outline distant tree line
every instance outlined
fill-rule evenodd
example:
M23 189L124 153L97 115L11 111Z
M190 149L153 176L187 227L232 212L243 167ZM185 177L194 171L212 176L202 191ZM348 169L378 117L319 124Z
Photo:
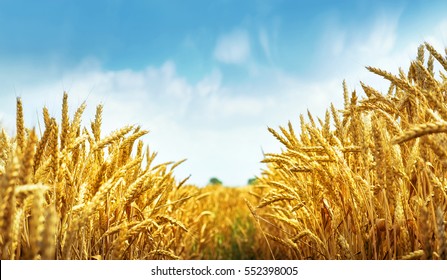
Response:
M210 178L210 179L208 183L208 185L223 185L222 181L215 177L214 177ZM257 179L258 178L250 178L249 180L248 178L247 184L250 185L254 185L256 183Z

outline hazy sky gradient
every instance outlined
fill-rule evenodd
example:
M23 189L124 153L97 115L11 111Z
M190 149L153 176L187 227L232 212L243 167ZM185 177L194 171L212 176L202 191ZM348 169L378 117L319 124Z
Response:
M298 130L299 114L307 114L307 109L320 117L332 101L340 109L343 78L351 89L360 90L359 80L384 90L387 84L367 71L363 66L372 65L396 73L399 66L406 67L416 55L418 45L424 41L430 42L441 51L447 44L447 1L217 1L42 1L0 0L0 121L11 133L14 129L15 97L22 97L27 125L37 127L43 105L47 106L52 114L59 118L63 91L68 91L71 112L86 99L88 107L84 116L86 123L93 118L96 104L104 104L104 134L129 123L140 125L151 133L143 140L159 153L158 162L189 159L176 170L179 180L191 174L190 183L204 185L212 177L219 177L225 184L240 185L261 172L262 152L278 152L282 146L267 132L267 126L275 128L291 120Z

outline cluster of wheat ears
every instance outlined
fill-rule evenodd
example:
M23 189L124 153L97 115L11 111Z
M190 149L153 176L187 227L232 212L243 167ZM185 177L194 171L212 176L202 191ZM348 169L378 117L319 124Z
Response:
M11 138L3 129L0 136L0 259L210 259L219 258L300 259L447 259L446 219L447 215L447 57L440 54L427 42L419 47L417 56L406 73L401 68L398 76L370 66L368 70L390 81L389 91L384 95L368 85L361 83L365 96L361 98L354 91L350 94L344 82L344 109L338 110L332 105L323 119L300 115L300 131L296 133L291 123L277 130L268 129L284 147L280 154L265 154L266 167L253 186L236 189L213 186L202 188L186 184L187 178L178 182L172 172L182 161L154 165L155 154L139 139L148 132L137 126L127 126L101 137L102 105L98 106L89 130L80 124L86 104L82 104L70 120L67 93L63 97L60 123L43 108L44 129L25 129L21 99L17 98L16 135ZM441 70L435 74L435 62Z

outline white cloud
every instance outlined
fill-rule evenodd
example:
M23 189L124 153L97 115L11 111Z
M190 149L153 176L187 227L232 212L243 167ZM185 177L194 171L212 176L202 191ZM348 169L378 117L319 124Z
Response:
M437 33L438 31L441 35L441 38L444 38L443 45L444 46L439 46L440 48L443 47L445 48L447 45L447 18L446 18L442 20L437 27Z
M447 48L447 17L440 22L433 28L433 33L427 36L424 36L424 40L430 43L438 52L442 54L443 53L445 48Z
M210 75L206 76L200 81L198 83L196 87L197 87L197 93L201 96L206 96L214 94L218 91L221 86L222 78L222 74L219 69L214 69L211 73Z
M371 66L386 70L394 73L398 73L398 68L407 69L411 61L415 56L418 44L423 42L416 43L402 40L398 41L400 12L396 12L392 14L380 13L372 23L361 27L355 26L344 26L338 22L330 22L323 33L320 43L320 53L322 54L319 66L323 71L325 76L334 77L341 81L345 79L351 90L360 88L359 81L362 81L373 86L380 91L387 91L389 82L365 69L366 66ZM418 38L416 34L412 39Z
M271 59L271 52L270 47L269 36L267 32L264 28L260 28L258 35L259 35L259 42L266 57L270 62Z
M247 61L250 55L250 40L247 31L238 29L227 34L221 35L218 39L214 51L214 56L218 61L229 64L241 64Z
M397 27L399 20L399 12L390 16L382 15L378 16L374 22L370 32L367 33L367 37L362 40L358 42L356 47L358 50L358 52L366 56L379 56L388 54L395 47Z

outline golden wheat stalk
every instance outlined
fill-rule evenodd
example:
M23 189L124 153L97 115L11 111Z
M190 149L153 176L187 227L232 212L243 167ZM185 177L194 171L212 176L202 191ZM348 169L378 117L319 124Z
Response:
M399 144L425 135L437 133L443 133L447 132L447 122L445 121L437 121L439 122L427 123L414 126L409 130L405 131L404 132L403 134L396 137L391 141L395 144Z

